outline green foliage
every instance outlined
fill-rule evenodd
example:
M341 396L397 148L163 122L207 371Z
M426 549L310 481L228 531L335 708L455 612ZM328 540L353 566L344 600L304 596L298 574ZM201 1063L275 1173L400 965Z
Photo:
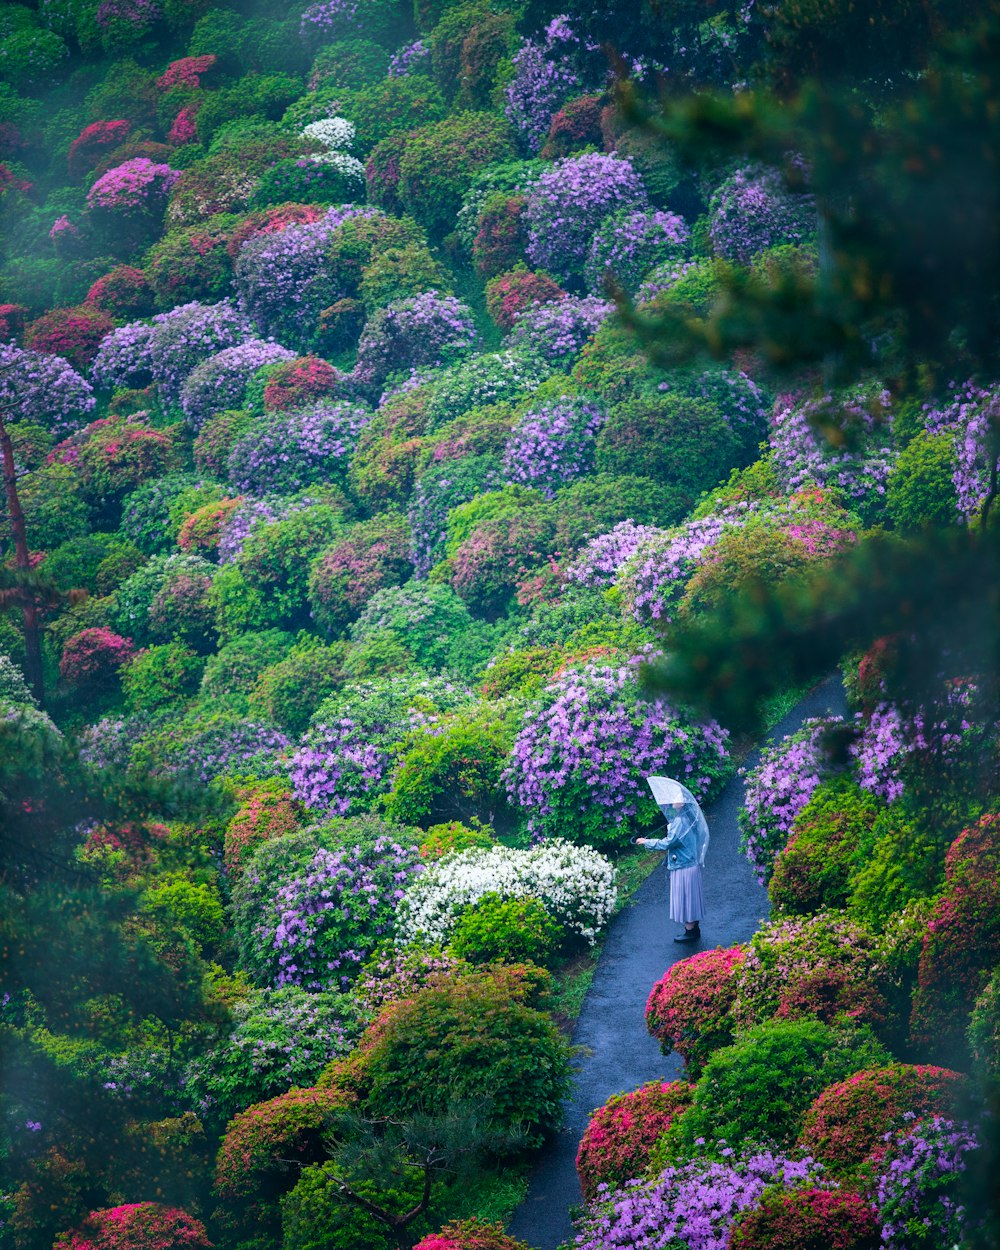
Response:
M174 642L152 646L138 652L122 673L122 688L128 706L134 711L149 711L186 702L197 691L205 661L181 641Z
M886 509L893 524L899 530L912 531L928 525L943 526L955 525L958 518L956 493L953 479L954 459L954 435L948 432L933 434L923 431L903 449L887 483Z
M336 1182L337 1173L332 1164L324 1163L304 1168L294 1189L282 1201L282 1250L355 1250L362 1245L368 1250L395 1250L398 1243L386 1225L345 1197ZM356 1182L360 1194L400 1214L412 1207L419 1198L422 1186L415 1168L407 1183L386 1185L383 1181Z
M849 885L847 907L850 914L877 930L885 929L893 917L913 901L930 897L942 883L945 855L951 831L939 826L927 812L905 799L878 813L861 845L862 853L856 856Z
M291 735L302 734L315 710L343 683L345 646L339 642L325 646L310 637L294 647L286 657L266 667L258 676L248 696L249 711L274 723Z
M544 967L551 963L564 937L564 930L549 914L539 900L527 897L505 899L493 893L487 894L463 912L453 932L449 948L459 957L473 964L494 963L533 963Z
M556 522L557 543L561 551L571 551L582 545L585 540L610 530L621 521L629 518L641 525L654 525L667 528L683 519L688 509L688 496L684 488L645 476L632 474L599 473L572 482L557 491L553 503ZM643 463L634 468L644 468Z
M44 564L45 573L60 591L81 588L93 593L98 590L98 575L103 563L112 553L118 554L131 545L122 543L112 534L96 532L68 540L47 555Z
M233 229L240 223L240 217L228 214L219 214L193 226L171 231L149 249L144 259L144 269L156 294L160 309L169 309L176 305L195 300L211 304L229 295L232 284L232 262L226 247Z
M424 244L411 243L403 247L383 249L363 270L359 288L359 295L369 315L390 302L435 289L443 294L452 294L453 290L448 273Z
M493 834L489 827L476 824L472 827L465 825L457 820L430 826L420 841L420 853L425 859L436 860L446 854L476 847L488 848L494 844Z
M237 563L248 585L263 596L269 623L287 628L308 624L308 583L311 558L332 542L342 531L343 519L340 508L317 502L314 506L304 508L275 523L256 527L249 534Z
M293 636L281 630L270 630L259 633L247 633L222 646L218 652L207 660L201 684L202 699L216 706L223 702L232 703L232 696L237 696L234 710L247 710L237 706L245 703L247 696L263 671L286 657L294 642Z
M446 109L440 93L430 79L422 75L383 79L352 92L345 112L356 128L355 150L362 159L378 145L391 137L438 122L444 117Z
M679 619L710 612L732 593L744 587L772 586L795 583L816 561L805 544L780 531L764 526L749 525L723 534L712 550L712 558L694 573L687 585L677 609Z
M276 614L262 591L249 582L240 568L235 564L222 567L212 583L210 597L214 612L214 622L220 640L223 644L237 639L246 632L266 630L277 623Z
M142 909L158 923L178 932L181 937L191 939L202 954L208 954L216 950L223 940L225 932L225 920L222 902L218 892L206 883L193 881L182 873L172 873L160 878L143 894Z
M320 49L312 63L309 75L310 90L324 88L352 91L383 79L389 64L389 54L385 49L369 39L360 38L330 43Z
M88 531L88 509L82 497L79 476L70 466L62 464L50 464L28 473L18 481L18 492L29 543L33 550L47 550L55 548L70 540L83 537ZM13 546L6 510L0 521L0 538L6 546Z

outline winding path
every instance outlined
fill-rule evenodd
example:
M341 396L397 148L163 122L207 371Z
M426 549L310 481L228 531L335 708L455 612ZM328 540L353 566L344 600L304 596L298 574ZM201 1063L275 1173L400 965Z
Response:
M567 1102L563 1129L552 1141L532 1171L527 1197L512 1218L508 1232L539 1250L555 1250L573 1237L569 1210L581 1201L574 1156L592 1111L616 1093L633 1089L653 1079L678 1079L682 1065L677 1055L661 1056L658 1044L644 1028L644 1008L652 986L672 964L694 952L690 946L675 945L672 940L679 927L668 919L668 875L663 862L647 878L629 906L613 921L572 1038L581 1049L573 1091ZM704 884L707 918L702 925L702 940L695 951L747 941L768 914L767 896L738 847L737 814L743 802L743 780L736 775L706 812L711 834ZM796 730L807 717L846 712L840 679L833 677L812 691L770 732L770 742ZM755 767L760 751L753 752L744 763L747 769Z

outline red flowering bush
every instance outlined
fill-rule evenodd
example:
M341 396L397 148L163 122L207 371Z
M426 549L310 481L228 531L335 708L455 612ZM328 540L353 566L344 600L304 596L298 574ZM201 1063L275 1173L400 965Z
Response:
M243 502L243 496L209 503L197 509L183 521L177 539L178 546L184 551L195 551L210 557L217 554L223 531L230 516Z
M693 1075L698 1073L713 1051L729 1044L733 1038L732 1008L735 1000L735 973L745 957L745 948L737 947L700 952L673 965L652 989L645 1010L647 1029L659 1041L664 1055L673 1050L680 1054Z
M279 232L293 224L309 224L317 221L328 211L319 205L285 203L259 210L248 215L232 230L227 247L228 253L234 264L245 242L262 234Z
M115 327L111 317L93 305L86 303L78 307L53 309L29 324L25 329L24 346L41 353L56 355L66 358L80 371L86 370L96 355L101 340Z
M523 215L528 200L523 196L497 192L487 197L480 212L472 253L477 274L483 279L511 270L516 263L523 262L527 240L526 226Z
M118 265L94 282L87 294L85 303L91 305L114 318L128 320L144 317L152 313L155 307L155 294L147 276L142 270L130 265Z
M691 1088L687 1083L651 1081L637 1090L616 1095L595 1111L582 1137L576 1158L576 1165L584 1200L588 1202L594 1198L600 1185L619 1188L627 1181L642 1176L648 1164L652 1150L677 1113L684 1110L691 1101Z
M97 121L85 127L70 146L67 158L68 169L71 177L78 178L95 167L102 157L124 143L131 130L131 123L125 119Z
M12 303L0 303L0 341L4 342L9 341L19 336L23 329L29 311L26 306Z
M224 865L230 875L241 870L243 864L262 842L293 832L298 828L300 808L289 789L279 780L273 780L237 791L242 804L227 824L223 836Z
M1000 813L984 815L978 823L963 831L948 850L945 863L946 887L936 903L923 941L918 968L918 987L913 999L910 1027L913 1042L946 1059L965 1053L965 1030L977 996L985 987L1000 958Z
M343 375L326 361L316 356L309 355L278 363L269 373L263 396L264 411L285 411L306 405L333 394Z
M172 146L183 146L197 141L197 131L196 118L201 103L192 103L181 109L175 117L166 136L168 144Z
M488 315L501 330L510 331L519 315L527 306L566 298L566 292L546 274L528 270L524 265L492 279L486 284L486 300Z
M600 96L582 96L568 102L553 115L546 142L539 155L545 160L556 160L586 148L604 146L601 123L602 101Z
M215 55L208 54L197 56L188 56L170 63L165 71L156 81L157 88L165 92L176 86L196 88L202 85L201 77L214 67L218 59Z
M491 1224L474 1217L470 1219L452 1222L443 1227L440 1232L426 1236L415 1246L413 1250L530 1250L527 1245L507 1235L500 1224Z
M513 597L519 585L537 565L544 563L550 553L553 538L552 529L546 518L525 512L518 516L486 521L477 526L457 550L452 561L452 586L473 611L491 619L500 615Z
M882 1143L883 1135L902 1125L904 1113L911 1112L918 1116L935 1115L956 1118L967 1078L957 1072L941 1067L895 1064L885 1067L862 1070L822 1091L806 1114L798 1144L805 1152L839 1172L848 1171L864 1162Z
M384 587L402 584L411 574L413 569L410 551L410 529L404 517L385 513L358 524L346 536L324 551L314 563L309 582L309 597L313 617L318 625L332 633L342 630L354 619L376 591Z
M81 1226L59 1237L55 1244L68 1250L197 1250L211 1247L204 1225L182 1210L151 1202L145 1202L92 1211Z
M85 629L67 639L60 662L60 675L69 685L79 688L90 688L107 685L114 680L122 666L132 658L135 650L132 641L117 634L105 627Z
M799 1188L788 1191L774 1191L765 1195L760 1204L739 1216L731 1231L728 1244L731 1250L877 1250L881 1245L881 1223L875 1210L858 1195L847 1191L813 1188Z

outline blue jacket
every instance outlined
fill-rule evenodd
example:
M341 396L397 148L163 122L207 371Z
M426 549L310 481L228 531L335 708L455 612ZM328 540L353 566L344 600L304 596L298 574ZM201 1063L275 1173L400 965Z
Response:
M647 849L667 851L667 867L671 871L692 867L698 863L698 807L687 806L669 821L665 838L646 840Z

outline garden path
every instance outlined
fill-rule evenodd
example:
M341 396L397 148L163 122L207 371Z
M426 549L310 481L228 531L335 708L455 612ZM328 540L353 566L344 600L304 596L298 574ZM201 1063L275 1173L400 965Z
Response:
M672 964L693 953L691 947L672 943L679 926L668 919L668 874L662 861L640 887L629 906L613 920L572 1038L581 1049L573 1090L567 1102L563 1128L539 1159L531 1175L527 1197L510 1222L508 1232L538 1250L554 1250L572 1238L569 1210L581 1200L575 1167L575 1153L592 1111L617 1092L633 1089L653 1079L677 1079L682 1071L678 1055L663 1056L644 1026L644 1007L652 986ZM743 802L743 779L734 775L713 805L706 808L711 837L704 882L707 917L698 951L748 941L769 912L767 898L745 856L739 852L737 815ZM847 712L839 678L831 678L813 690L770 732L769 742L795 731L807 717ZM759 760L759 748L743 762L749 771Z

